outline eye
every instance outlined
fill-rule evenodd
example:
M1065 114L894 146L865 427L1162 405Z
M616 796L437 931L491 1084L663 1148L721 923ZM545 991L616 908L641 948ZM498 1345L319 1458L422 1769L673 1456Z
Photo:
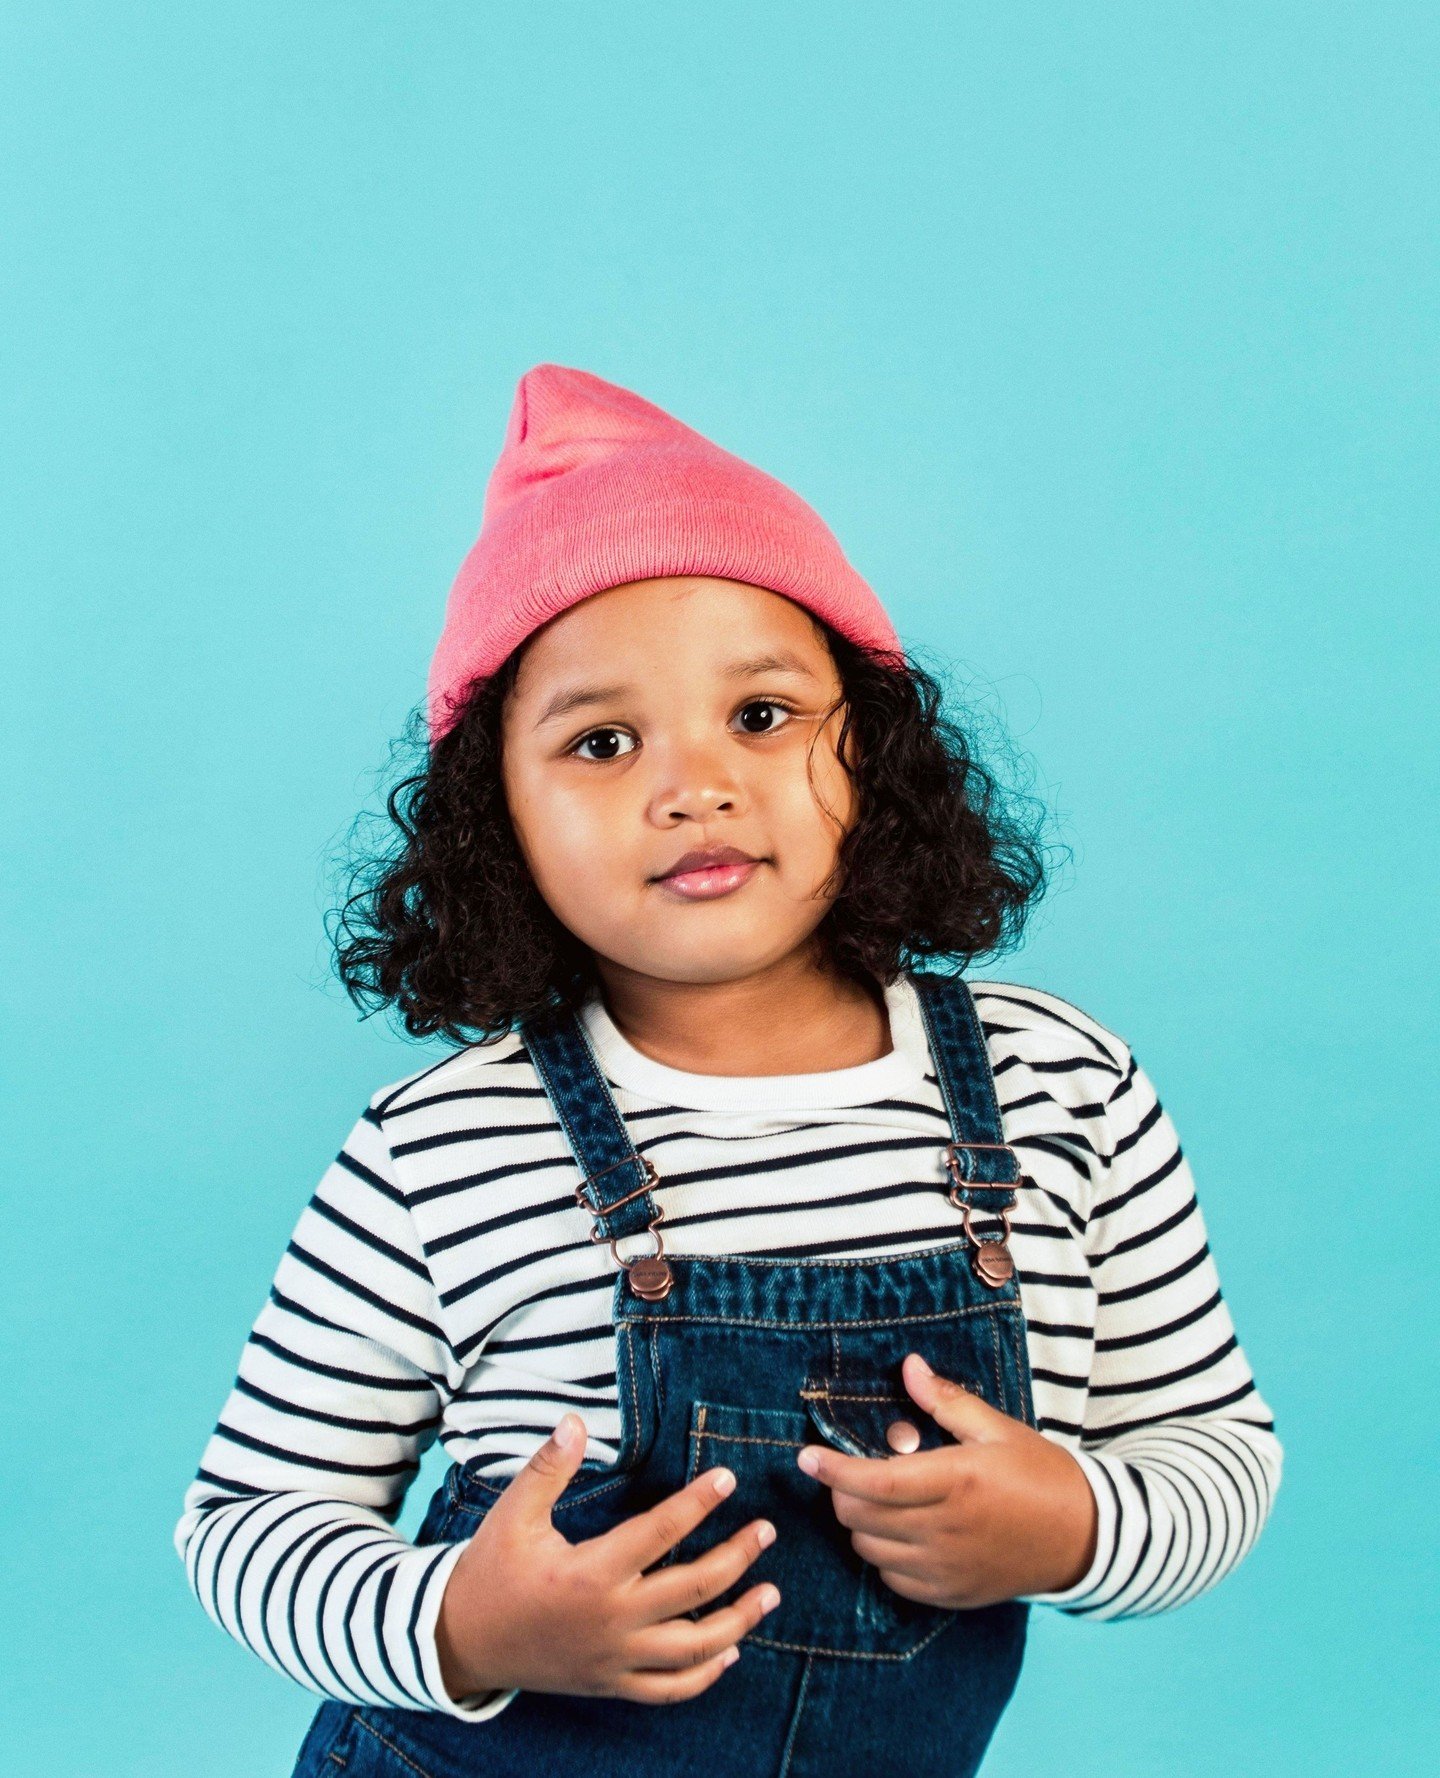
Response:
M746 734L770 734L788 724L791 711L771 697L753 697L736 712L736 720Z
M580 754L581 759L617 759L624 754L635 751L635 737L622 729L590 729L590 733L582 734L571 750L572 754Z

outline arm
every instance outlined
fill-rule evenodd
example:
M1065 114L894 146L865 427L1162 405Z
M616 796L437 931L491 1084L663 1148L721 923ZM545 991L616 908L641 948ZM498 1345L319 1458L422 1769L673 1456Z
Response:
M1223 1298L1187 1159L1149 1078L1126 1050L1122 1077L1107 1101L1100 1139L1103 1161L1087 1220L1086 1249L1098 1298L1094 1363L1077 1457L1094 1492L1099 1514L1097 1550L1086 1574L1065 1591L1027 1595L1073 1614L1105 1619L1154 1614L1195 1598L1229 1573L1252 1547L1268 1516L1280 1478L1283 1456L1269 1409L1256 1388Z
M445 1691L434 1637L441 1596L465 1543L413 1546L392 1525L461 1373L442 1333L435 1290L373 1099L303 1210L240 1357L237 1377L187 1493L173 1539L191 1587L212 1619L254 1653L313 1692L344 1702L437 1710L472 1721L494 1716L518 1694L513 1690L482 1692L457 1702Z

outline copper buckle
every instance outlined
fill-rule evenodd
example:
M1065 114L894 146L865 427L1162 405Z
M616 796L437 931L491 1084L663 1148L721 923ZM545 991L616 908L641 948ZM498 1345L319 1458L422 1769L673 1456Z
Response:
M582 1192L590 1180L632 1159L627 1156L589 1176L576 1189L576 1200L596 1218L588 1237L592 1242L607 1241L615 1264L625 1272L629 1286L637 1295L647 1300L658 1300L668 1293L673 1283L673 1271L664 1256L663 1239L657 1226L664 1219L664 1207L657 1204L655 1216L646 1227L655 1240L655 1252L623 1260L617 1250L617 1240L628 1237L604 1237L599 1227L599 1217L642 1195L660 1180L648 1156L637 1156L645 1172L645 1180L640 1187L609 1205L602 1214L586 1204Z
M587 1177L574 1189L577 1202L596 1216L603 1214L607 1215L613 1210L646 1193L651 1186L659 1183L659 1178L648 1156L634 1156L640 1161L645 1176L641 1185L633 1191L610 1204L604 1212L597 1212L583 1199L583 1191L591 1181L617 1166L628 1164L632 1157L627 1156Z
M997 1237L980 1237L974 1231L971 1224L972 1206L957 1196L957 1188L964 1186L974 1186L980 1189L1009 1189L1014 1196L1015 1186L1026 1177L1021 1173L1016 1182L991 1182L963 1180L960 1176L954 1152L957 1147L1006 1151L1015 1155L1010 1144L952 1143L945 1144L945 1159L953 1181L947 1193L948 1200L962 1212L964 1233L972 1248L972 1259L976 1273L987 1285L999 1288L1014 1275L1014 1264L1008 1243L1013 1205L997 1211L1002 1223L1002 1233Z

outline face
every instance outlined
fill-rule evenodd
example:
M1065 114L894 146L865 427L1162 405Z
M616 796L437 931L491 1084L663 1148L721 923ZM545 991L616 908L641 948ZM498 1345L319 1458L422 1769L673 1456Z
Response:
M597 965L680 983L726 982L766 968L804 947L835 897L831 878L841 840L854 818L853 788L836 752L843 711L841 682L822 634L802 607L770 591L717 577L679 576L633 582L587 597L536 632L525 645L501 725L504 790L521 849L539 891L557 918L595 954ZM659 880L692 848L735 847L757 862L668 884Z

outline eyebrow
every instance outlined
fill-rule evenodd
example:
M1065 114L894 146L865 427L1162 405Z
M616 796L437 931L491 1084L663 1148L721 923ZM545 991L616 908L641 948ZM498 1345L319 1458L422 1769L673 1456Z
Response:
M622 697L629 688L623 685L604 686L578 686L557 694L545 707L535 724L537 728L556 720L578 708Z
M561 691L548 702L535 723L536 729L553 722L579 708L621 698L634 689L629 685L617 683L605 685L580 684ZM767 674L790 674L818 681L817 677L799 656L787 649L731 661L720 670L721 678L731 681L752 678Z
M813 679L817 677L800 656L789 650L780 650L775 652L742 658L727 664L721 671L721 676L728 679L755 677L774 672L795 674Z

